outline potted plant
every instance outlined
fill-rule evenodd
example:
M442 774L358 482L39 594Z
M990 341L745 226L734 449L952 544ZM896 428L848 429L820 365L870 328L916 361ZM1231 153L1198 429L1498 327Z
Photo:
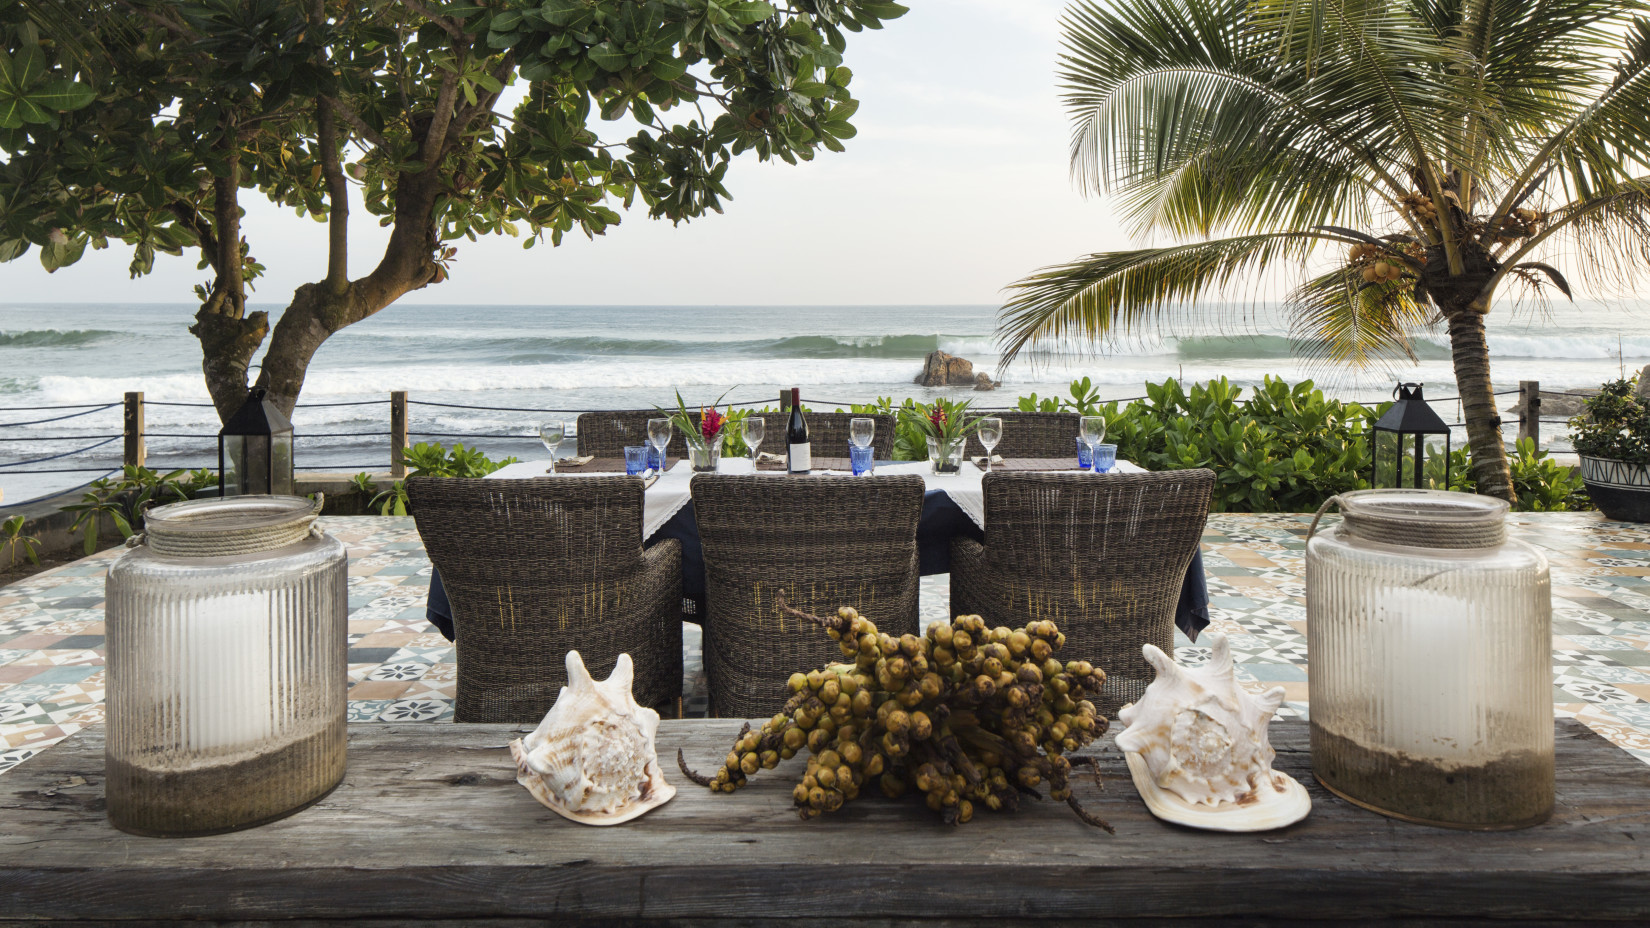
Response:
M933 470L935 474L956 474L960 469L967 436L977 428L981 416L970 417L967 413L970 401L950 402L938 398L932 405L913 404L900 410L901 421L924 436Z
M1623 521L1650 522L1650 408L1635 392L1635 380L1624 379L1604 384L1599 394L1586 400L1583 412L1571 420L1573 444L1580 458L1582 477L1592 501L1609 518Z
M722 448L725 428L728 418L717 410L715 404L700 409L697 421L687 408L678 390L676 396L678 407L670 416L673 427L682 434L687 450L691 470L695 472L713 472L717 471Z

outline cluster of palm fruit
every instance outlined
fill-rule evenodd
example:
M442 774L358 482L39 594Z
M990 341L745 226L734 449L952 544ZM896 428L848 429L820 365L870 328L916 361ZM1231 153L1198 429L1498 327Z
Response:
M807 768L792 797L802 819L834 811L872 787L894 799L915 788L947 823L966 823L979 807L1012 810L1046 780L1052 799L1066 801L1087 823L1109 828L1077 804L1068 781L1073 764L1066 756L1105 732L1108 724L1086 697L1098 693L1106 674L1085 661L1061 662L1054 657L1066 638L1051 621L1035 621L1020 629L989 627L979 615L932 623L925 636L880 634L873 622L846 606L827 619L787 608L788 613L819 624L839 645L847 661L790 677L790 700L758 731L744 729L713 779L692 773L678 754L684 773L715 791L733 792L755 773L808 750Z
M1432 199L1425 194L1416 192L1403 194L1399 200L1403 208L1415 215L1419 219L1431 222L1436 222L1438 215L1437 208Z
M1507 243L1534 235L1547 218L1544 214L1534 209L1520 208L1511 211L1507 216L1503 218L1495 236L1497 243Z
M1359 243L1352 246L1349 252L1350 263L1355 266L1362 266L1361 277L1367 283L1373 283L1399 279L1403 272L1402 265L1397 262L1386 260L1388 254L1382 247L1369 243Z

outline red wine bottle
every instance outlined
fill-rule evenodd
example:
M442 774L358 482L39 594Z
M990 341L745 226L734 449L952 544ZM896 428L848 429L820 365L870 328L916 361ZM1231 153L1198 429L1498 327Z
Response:
M799 389L793 387L791 391L790 414L786 435L787 443L787 472L792 473L808 473L811 468L811 445L807 425L800 406Z

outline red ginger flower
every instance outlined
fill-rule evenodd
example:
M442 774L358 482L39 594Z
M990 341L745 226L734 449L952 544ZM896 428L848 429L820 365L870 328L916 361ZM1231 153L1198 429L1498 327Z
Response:
M702 409L700 429L703 438L707 441L715 440L726 423L726 418L713 407L708 409Z
M936 429L942 429L947 420L947 413L943 406L935 405L929 415L929 419Z

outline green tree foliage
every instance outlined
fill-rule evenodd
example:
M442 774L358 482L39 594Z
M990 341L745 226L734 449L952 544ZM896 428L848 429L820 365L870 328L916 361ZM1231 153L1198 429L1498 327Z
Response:
M1550 289L1570 296L1569 274L1605 290L1631 286L1650 258L1650 26L1642 0L1399 0L1371 3L1312 0L1077 0L1065 18L1061 73L1075 126L1070 155L1074 173L1090 190L1106 190L1138 235L1163 235L1181 242L1091 255L1020 280L1000 322L1009 358L1045 339L1072 336L1103 340L1162 323L1199 294L1258 279L1269 269L1300 276L1288 301L1301 343L1319 360L1360 366L1410 357L1414 333L1447 328L1479 492L1512 500L1515 490L1492 392L1483 320L1504 284L1543 300Z
M133 276L150 273L158 254L197 253L206 275L192 332L201 342L206 383L223 418L243 402L252 356L268 340L257 382L285 412L296 403L309 361L328 336L449 275L457 242L500 233L556 244L570 231L599 236L634 205L676 224L724 208L729 167L741 152L796 163L854 136L845 33L877 28L906 10L890 0L171 0L0 0L0 261L37 249L49 271L72 264L90 247L131 246ZM242 196L260 196L327 224L328 264L297 290L278 323L246 308L246 292L263 270L241 225ZM348 187L358 184L368 212L392 233L382 256L353 266L348 247ZM603 122L631 127L602 134Z

